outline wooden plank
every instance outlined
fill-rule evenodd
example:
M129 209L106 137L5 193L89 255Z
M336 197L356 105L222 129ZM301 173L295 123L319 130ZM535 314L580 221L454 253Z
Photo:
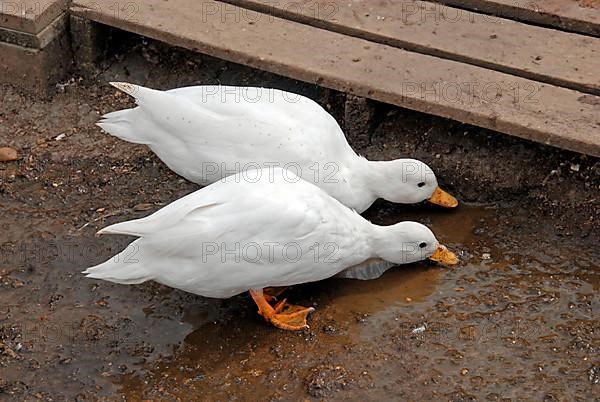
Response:
M62 14L66 8L66 0L0 0L0 27L31 34L37 34L54 21Z
M174 0L166 1L138 0L136 13L117 13L100 7L92 0L74 0L71 12L79 16L189 49L293 78L428 113L443 116L551 145L593 155L600 156L600 97L545 84L470 65L420 54L317 28L244 9L216 1Z
M314 0L293 5L275 0L223 0L229 3L334 31L355 36L405 49L480 66L535 80L599 95L600 89L600 39L525 24L509 20L423 1L407 0L386 0L377 2L338 0Z
M543 0L539 1L527 0L434 0L439 3L471 10L479 11L512 19L534 23L547 26L555 27L573 32L600 37L600 1L596 0Z

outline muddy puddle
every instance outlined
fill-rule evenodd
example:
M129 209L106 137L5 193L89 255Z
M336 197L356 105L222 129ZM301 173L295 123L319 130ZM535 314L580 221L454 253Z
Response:
M265 325L255 313L255 306L245 294L226 300L206 299L151 283L130 287L84 279L79 271L122 250L129 240L113 236L94 238L91 232L68 231L63 237L43 233L57 233L57 228L34 224L38 240L22 241L33 227L13 225L3 236L4 244L21 244L12 250L10 269L3 268L0 318L3 334L2 387L5 396L32 395L41 398L73 397L114 400L116 394L128 400L212 400L385 399L418 400L444 398L455 400L541 399L549 395L556 400L587 400L597 394L599 329L593 313L598 310L598 251L588 246L576 248L580 239L551 236L526 219L526 211L462 205L457 211L442 211L426 206L403 208L381 203L367 213L368 218L381 225L409 219L429 224L441 241L460 253L460 266L450 269L427 262L392 268L376 281L336 279L293 287L285 293L291 303L316 306L307 332L289 333ZM556 377L568 387L553 384Z

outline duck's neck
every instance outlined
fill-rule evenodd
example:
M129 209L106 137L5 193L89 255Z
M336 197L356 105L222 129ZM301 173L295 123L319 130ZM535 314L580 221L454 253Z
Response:
M353 208L360 212L362 212L369 208L380 196L372 190L378 187L372 183L374 171L373 164L378 162L372 162L363 157L356 155L352 162L348 171L352 173L348 182L351 187L351 191L354 196Z
M411 239L411 232L414 232L414 225L418 225L413 222L406 221L387 226L382 226L371 224L370 231L370 248L371 258L376 258L397 263L405 263L415 261L422 258L414 259L415 254L411 248L410 244L414 243Z
M389 227L381 226L369 222L367 230L369 234L369 257L373 259L385 259L383 255L382 251L387 249L390 238Z
M372 251L373 252L372 257L378 257L376 250L378 250L380 244L386 237L386 232L384 227L373 223L369 221L369 225L368 229L370 242L369 244Z
M351 187L351 194L346 194L347 203L360 212L364 211L374 202L379 198L382 198L392 202L396 202L409 203L421 201L420 199L413 199L413 192L405 178L413 173L410 173L417 168L414 160L406 159L400 159L388 161L371 161L357 155L353 159L349 167L350 176L348 182Z
M390 178L394 176L392 162L394 161L370 161L362 157L359 163L361 164L360 173L360 178L359 178L365 189L368 193L372 194L373 201L379 198L385 198L384 189L389 186Z

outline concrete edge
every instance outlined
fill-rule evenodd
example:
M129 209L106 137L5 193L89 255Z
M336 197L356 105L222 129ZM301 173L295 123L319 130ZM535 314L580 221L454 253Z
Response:
M4 28L36 35L46 28L49 25L59 16L68 10L68 0L59 0L21 1L12 1L0 2L0 28Z
M45 47L58 35L67 29L67 13L65 11L60 15L45 28L37 34L33 34L2 27L0 27L0 42L36 49L40 49Z

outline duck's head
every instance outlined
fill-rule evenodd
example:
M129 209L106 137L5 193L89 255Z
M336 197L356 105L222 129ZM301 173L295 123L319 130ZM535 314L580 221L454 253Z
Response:
M408 204L411 203L418 203L426 200L434 204L449 208L455 208L458 204L458 200L440 188L435 175L431 168L421 161L413 159L398 159L390 161L371 161L371 176L373 179L370 183L371 190L379 197L391 202Z
M397 264L404 264L423 260L428 258L446 265L454 265L458 263L458 259L455 254L439 243L432 231L424 225L416 222L406 221L389 226L376 226L376 232L373 246L376 256L390 262Z

